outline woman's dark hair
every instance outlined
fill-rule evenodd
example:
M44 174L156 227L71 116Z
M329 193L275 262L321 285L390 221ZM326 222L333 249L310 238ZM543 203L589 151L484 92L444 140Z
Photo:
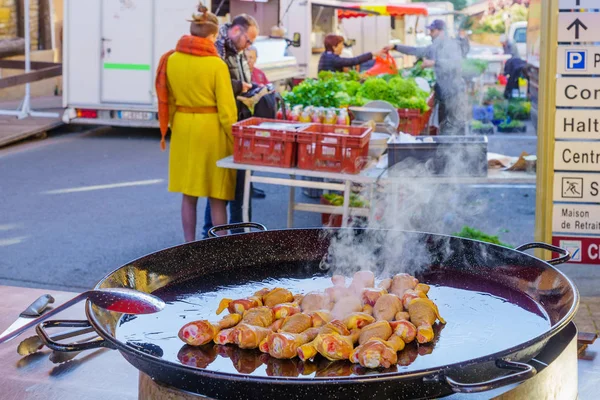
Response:
M219 30L219 22L216 16L210 12L208 10L201 2L198 7L198 11L193 14L190 29L190 33L194 36L205 38L211 35L217 34Z
M237 26L241 28L245 33L251 26L258 27L257 21L251 16L246 14L241 14L232 19L231 26L231 27L235 27Z
M327 34L324 40L324 46L326 51L333 52L334 48L344 41L344 38L341 36L333 34Z

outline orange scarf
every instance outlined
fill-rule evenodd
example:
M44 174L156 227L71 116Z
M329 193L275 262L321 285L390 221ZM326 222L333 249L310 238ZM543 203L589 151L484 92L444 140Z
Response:
M184 35L178 42L175 50L172 50L164 54L159 61L155 83L156 90L158 101L158 115L161 134L162 135L160 144L163 151L166 149L166 144L165 137L168 129L170 113L169 112L169 92L167 76L167 60L174 52L178 52L200 57L210 56L219 57L214 43L207 39L189 35Z

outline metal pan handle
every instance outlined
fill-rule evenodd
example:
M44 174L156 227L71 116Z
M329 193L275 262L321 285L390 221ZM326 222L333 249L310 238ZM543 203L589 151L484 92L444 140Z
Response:
M523 252L524 251L531 249L539 248L552 251L558 253L563 255L559 257L548 261L547 262L552 265L558 265L567 262L571 259L570 253L565 249L555 246L544 243L538 242L534 242L526 244L517 247L515 250Z
M528 364L500 359L496 360L496 366L501 369L506 369L518 371L518 372L483 382L477 383L461 383L447 376L444 377L446 382L452 389L455 393L477 393L491 390L511 384L519 383L534 376L538 371L532 366Z
M115 348L104 339L94 340L82 343L74 343L66 344L60 343L51 339L47 331L49 329L67 327L86 328L92 325L86 320L53 320L40 323L36 328L36 332L46 347L59 352L77 352L105 347L113 349Z
M263 231L269 230L263 225L258 223L248 222L240 223L222 225L211 228L208 232L208 236L211 238L217 237L216 232L227 230L239 229L244 228L252 228L257 229Z

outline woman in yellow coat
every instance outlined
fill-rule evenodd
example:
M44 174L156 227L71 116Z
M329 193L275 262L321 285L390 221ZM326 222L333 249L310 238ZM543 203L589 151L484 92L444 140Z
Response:
M161 60L157 74L157 92L159 99L159 118L163 135L163 147L168 122L171 127L171 137L169 167L169 191L183 193L181 214L185 241L195 241L198 197L207 197L211 207L211 215L215 225L227 223L226 203L235 198L235 171L217 167L215 162L233 153L232 125L237 121L237 110L227 66L219 57L214 45L218 32L218 21L215 15L209 12L201 5L191 24L191 36L184 36L179 40L176 50L165 54Z

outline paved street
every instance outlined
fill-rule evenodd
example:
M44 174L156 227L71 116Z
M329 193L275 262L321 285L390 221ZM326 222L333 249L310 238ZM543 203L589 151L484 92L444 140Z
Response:
M138 257L183 242L180 221L180 195L167 192L167 170L168 152L160 152L158 131L148 130L102 129L78 133L54 132L47 140L23 142L0 151L0 284L22 286L77 290L89 288L108 272ZM485 185L472 187L464 186L452 191L451 204L437 204L447 210L439 222L427 228L442 233L453 233L468 225L489 233L498 234L503 241L515 245L532 241L534 237L535 189L533 185ZM267 199L253 200L253 219L271 228L285 228L288 190L284 187L261 185L267 194ZM535 154L536 136L510 136L491 135L489 151L517 156L523 151ZM581 275L584 294L595 295L596 285L591 281L593 268L569 267L576 278ZM320 226L320 214L296 212L295 227ZM318 201L304 196L299 189L297 196L303 201ZM203 201L199 208L200 228L204 205Z

